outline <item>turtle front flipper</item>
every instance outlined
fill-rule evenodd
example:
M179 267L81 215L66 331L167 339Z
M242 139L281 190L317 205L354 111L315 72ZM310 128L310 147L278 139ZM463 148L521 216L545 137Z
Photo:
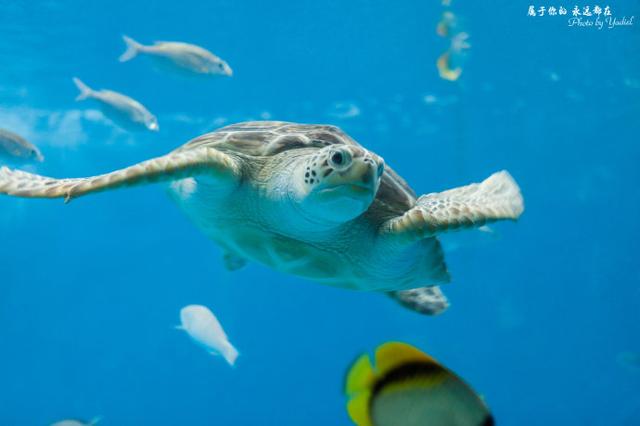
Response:
M210 175L217 178L224 179L238 180L240 175L240 167L234 158L213 148L204 147L196 149L176 152L160 157L142 162L126 168L102 175L85 178L63 179L56 179L16 170L11 170L6 167L0 168L0 194L31 198L64 198L65 202L84 195L96 192L130 186L175 180L197 175Z
M399 303L406 308L425 315L434 316L442 313L449 308L449 301L442 291L439 286L432 286L430 287L423 287L414 289L389 292L388 295L394 299Z
M416 205L401 216L387 221L382 228L383 233L397 236L409 242L433 236L439 233L472 227L482 226L487 223L505 219L516 220L522 213L524 209L523 199L518 186L508 172L502 171L492 175L481 183L476 183L442 192L423 195L417 200Z

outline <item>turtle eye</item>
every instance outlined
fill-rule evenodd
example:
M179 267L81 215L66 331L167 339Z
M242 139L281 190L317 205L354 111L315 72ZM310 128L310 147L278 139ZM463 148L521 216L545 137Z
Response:
M334 150L331 154L329 158L329 162L331 166L337 169L342 169L349 166L351 162L351 156L347 151L343 150Z

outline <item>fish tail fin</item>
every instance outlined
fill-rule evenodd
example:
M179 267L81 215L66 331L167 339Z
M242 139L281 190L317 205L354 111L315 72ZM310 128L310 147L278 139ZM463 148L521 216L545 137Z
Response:
M222 354L225 360L232 366L234 366L237 358L239 356L239 352L238 351L233 345L229 344Z
M80 92L78 96L76 97L76 101L78 101L83 100L88 98L92 95L93 91L91 88L84 83L78 78L74 76L73 81L74 83Z
M125 35L122 36L122 37L126 45L126 50L119 58L119 62L125 62L130 60L134 58L141 50L143 46L139 43L131 38Z

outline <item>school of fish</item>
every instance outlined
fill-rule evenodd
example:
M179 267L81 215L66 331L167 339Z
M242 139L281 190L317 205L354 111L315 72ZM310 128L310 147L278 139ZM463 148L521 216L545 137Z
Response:
M405 343L391 342L380 346L375 352L375 364L365 353L352 365L346 378L347 411L352 421L359 426L489 426L495 423L484 400L461 378L421 351ZM126 48L118 61L127 62L139 56L149 57L156 69L184 76L232 76L233 72L229 64L203 47L181 42L162 41L149 45L144 45L127 36L123 36ZM78 78L73 76L73 82L79 91L76 101L92 101L113 124L125 130L158 132L160 128L157 118L142 103L127 95L108 89L95 90ZM231 366L235 366L239 353L229 339L216 315L204 305L187 305L180 310L180 324L176 328L183 331L209 354L220 356ZM447 10L438 25L436 33L450 40L451 46L437 61L438 69L442 78L453 81L460 77L462 69L453 65L453 58L469 47L466 33L459 31L457 17ZM8 130L0 129L0 161L12 163L42 162L45 158L37 147L22 137ZM96 426L102 418L97 417L92 420L65 419L51 424L51 426ZM341 110L334 114L358 115L359 111L356 105L340 106Z

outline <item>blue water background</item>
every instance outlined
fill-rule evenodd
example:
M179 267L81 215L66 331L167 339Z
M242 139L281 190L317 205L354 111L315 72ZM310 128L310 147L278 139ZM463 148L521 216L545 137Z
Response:
M522 186L527 209L519 223L495 225L493 237L461 237L446 257L454 280L445 290L453 305L444 315L432 319L404 310L384 296L328 288L251 264L234 274L223 269L221 252L188 222L158 186L110 192L71 202L0 198L0 425L45 425L62 418L104 416L103 425L349 425L341 392L344 372L355 356L391 339L419 345L469 381L486 399L500 425L640 425L640 373L616 360L620 351L640 352L640 243L640 167L640 24L609 30L569 28L564 17L528 18L522 1L453 2L451 8L462 20L472 45L460 81L453 83L439 79L434 61L448 46L434 31L443 7L437 1L265 1L253 0L157 2L69 1L0 1L0 125L21 132L41 148L47 161L31 170L56 177L94 175L168 152L191 138L225 123L261 118L339 125L361 143L379 154L421 194L481 180L496 170L508 169ZM182 40L206 46L229 62L235 73L233 79L187 80L156 72L143 57L121 65L116 59L124 49L121 33L147 43L156 40ZM94 87L116 89L138 99L160 118L160 134L130 134L118 131L86 111L96 107L74 101L73 75ZM210 356L174 329L180 308L194 302L212 307L241 354L235 369ZM610 5L616 15L640 15L639 1L617 1ZM361 115L341 119L336 102L357 105ZM436 96L436 103L424 103L425 95Z

